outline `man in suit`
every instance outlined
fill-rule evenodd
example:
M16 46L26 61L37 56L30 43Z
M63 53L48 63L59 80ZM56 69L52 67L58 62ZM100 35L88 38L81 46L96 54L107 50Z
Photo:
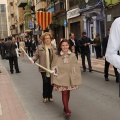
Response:
M79 44L81 48L81 56L82 60L83 72L86 72L85 57L86 55L88 63L89 68L89 72L92 72L91 60L90 51L89 45L93 43L92 42L89 37L88 38L86 32L84 32L82 33L82 37L79 41Z
M19 71L18 62L17 53L16 55L16 50L15 50L17 47L15 43L13 42L12 41L12 37L8 37L8 42L7 40L4 44L4 47L6 51L6 53L11 53L12 57L9 59L10 71L12 75L14 73L13 66L13 62L15 67L16 73L20 73L22 71Z
M108 62L104 56L105 56L108 42L109 36L110 27L108 30L108 35L103 38L102 46L103 50L103 59L105 59L104 73L105 81L109 81L108 76L109 67L110 63ZM116 68L113 66L116 78L116 82L118 82L118 75L117 68Z
M28 38L27 44L28 50L28 54L31 58L31 51L32 47L31 49L32 42L31 38Z
M73 52L74 52L78 60L78 53L80 53L78 42L77 38L76 40L75 37L74 33L70 33L69 35L69 39L70 47L72 51Z

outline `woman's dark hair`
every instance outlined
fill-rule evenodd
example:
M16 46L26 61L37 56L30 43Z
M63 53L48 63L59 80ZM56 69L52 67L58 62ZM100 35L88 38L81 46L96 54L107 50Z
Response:
M63 42L67 42L69 45L69 50L71 50L70 47L69 40L65 39L61 41L58 46L57 54L60 55L61 49L62 51L61 46Z

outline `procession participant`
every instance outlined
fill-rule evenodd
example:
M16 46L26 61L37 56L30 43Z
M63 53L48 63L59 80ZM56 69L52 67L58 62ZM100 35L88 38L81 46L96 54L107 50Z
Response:
M62 95L62 100L64 108L64 112L66 113L66 116L70 116L71 112L69 108L69 104L68 106L70 95L70 90L78 89L80 84L81 84L81 76L80 67L79 67L77 59L74 53L72 53L69 49L69 41L67 40L62 40L59 45L58 49L58 53L56 54L54 54L53 58L52 67L52 71L53 69L55 73L52 77L52 83L54 86L54 90L57 91L61 91Z
M38 45L37 49L32 59L35 63L38 59L39 60L39 64L48 69L50 69L52 60L53 60L53 55L56 50L56 48L51 44L52 36L49 32L45 32L42 36L41 39L42 37L43 44ZM52 97L53 86L51 84L51 74L40 68L39 69L40 71L42 76L43 82L43 102L46 103L48 101L53 102L53 95Z
M15 67L16 73L21 73L21 71L19 71L18 60L16 52L15 48L16 49L17 48L16 44L13 42L12 41L12 37L8 37L8 42L7 40L4 44L4 47L6 51L6 53L11 53L11 58L9 59L10 71L12 75L14 73L13 66L13 62Z
M86 72L85 57L86 55L88 63L89 68L89 72L92 72L91 57L90 54L90 50L89 45L93 43L92 42L90 38L88 37L87 36L86 32L84 32L82 33L82 37L79 41L79 44L81 48L81 56L82 60L83 72Z
M25 43L23 38L20 38L19 46L20 54L21 58L24 59L24 53L22 49L21 50L21 46L24 50L25 48Z

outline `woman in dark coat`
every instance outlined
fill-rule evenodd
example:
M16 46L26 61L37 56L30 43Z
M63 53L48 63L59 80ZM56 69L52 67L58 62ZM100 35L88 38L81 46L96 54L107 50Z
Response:
M96 36L93 42L95 44L93 44L95 48L96 54L96 59L101 58L101 43L99 34L96 34Z

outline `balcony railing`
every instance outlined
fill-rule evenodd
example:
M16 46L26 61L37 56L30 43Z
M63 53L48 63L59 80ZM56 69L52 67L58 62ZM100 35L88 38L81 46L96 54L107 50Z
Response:
M27 0L17 0L17 3L18 7L25 7L27 4Z
M101 0L89 0L87 4L84 0L80 2L79 5L80 9L83 9L87 7L93 6L101 2Z
M54 11L53 16L56 16L57 15L65 12L65 2L63 2L62 0L57 2L56 2L54 6Z

